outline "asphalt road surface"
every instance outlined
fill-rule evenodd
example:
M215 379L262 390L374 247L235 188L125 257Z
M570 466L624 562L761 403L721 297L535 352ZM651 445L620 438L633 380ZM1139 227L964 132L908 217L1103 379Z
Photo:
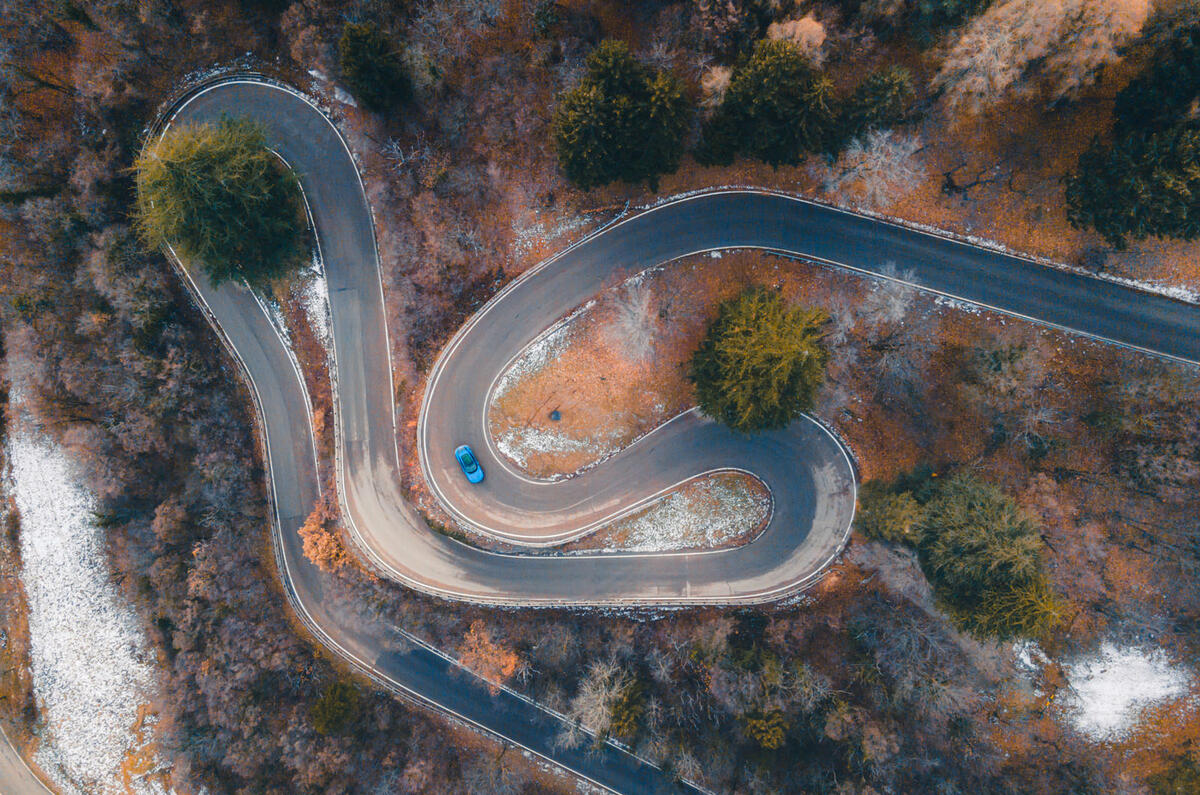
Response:
M171 123L210 121L224 114L249 115L266 125L272 145L300 174L328 275L335 355L339 471L344 513L365 554L395 579L423 591L462 600L511 605L646 605L761 602L792 593L810 583L840 550L853 515L856 485L850 459L837 441L813 420L798 421L785 431L748 437L731 433L693 413L686 414L584 475L554 484L523 477L498 461L485 426L485 409L495 377L539 332L608 283L618 267L631 273L687 254L730 247L759 247L879 275L890 262L916 286L1111 341L1190 361L1200 360L1200 311L1191 305L913 230L765 192L723 191L672 201L611 226L516 280L465 325L444 351L431 374L418 427L420 457L430 486L443 505L464 522L518 543L538 545L570 537L692 475L715 468L738 467L755 472L772 490L774 514L762 537L745 547L720 552L664 555L518 556L483 552L431 531L401 495L387 333L371 215L352 158L332 124L301 96L251 79L213 85L180 104ZM610 746L596 755L553 749L557 718L503 690L496 696L437 653L399 637L395 629L352 616L323 597L327 582L304 560L296 531L319 495L307 398L289 353L254 297L241 286L214 288L195 273L194 284L223 340L245 368L257 400L278 521L280 563L295 607L317 636L391 687L501 735L613 790L632 792L670 791L674 787L661 772ZM489 475L482 487L468 486L450 452L463 441L472 445Z
M276 522L276 557L291 604L315 637L396 694L443 713L553 762L573 775L612 791L624 793L671 793L691 790L660 770L611 744L559 749L555 741L565 726L561 717L504 688L493 689L452 660L394 626L360 613L329 594L331 581L305 559L297 531L320 494L307 397L291 356L253 295L237 285L214 288L199 274L189 282L221 339L245 371L259 419ZM422 579L406 580L434 593L456 593L453 579L440 588L436 575L460 576L455 561L466 555L468 563L460 569L465 583L474 569L486 576L481 593L503 593L505 572L486 572L488 559L504 564L518 559L489 556L432 532L401 497L390 407L391 393L381 295L370 217L353 162L334 129L318 111L293 94L255 82L221 83L182 102L168 123L175 124L215 119L226 113L253 116L267 125L274 147L300 171L328 270L337 344L340 462L352 522L379 521L370 538L383 538L387 558L401 561ZM381 369L345 365L351 360L368 360ZM427 563L435 577L423 578Z
M0 779L5 795L53 795L54 790L50 789L33 771L3 732L0 732Z

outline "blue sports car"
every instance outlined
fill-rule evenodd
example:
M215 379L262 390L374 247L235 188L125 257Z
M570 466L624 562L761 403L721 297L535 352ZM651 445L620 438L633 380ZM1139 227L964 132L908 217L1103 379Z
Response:
M470 447L464 444L459 446L454 450L454 454L468 481L476 484L482 482L484 478L484 472Z

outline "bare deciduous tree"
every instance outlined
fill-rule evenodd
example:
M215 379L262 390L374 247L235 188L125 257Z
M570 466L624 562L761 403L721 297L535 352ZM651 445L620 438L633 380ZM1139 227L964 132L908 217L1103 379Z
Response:
M717 65L706 69L701 80L701 86L703 93L702 105L706 108L714 108L720 105L724 98L732 77L732 70L729 66Z
M814 65L819 65L824 62L825 54L822 48L826 38L826 32L824 26L816 20L812 13L801 18L772 23L768 26L766 34L769 39L785 39L795 42Z
M524 791L530 782L524 773L502 759L495 759L481 754L464 767L463 784L470 795L515 795Z
M933 81L934 88L942 90L948 107L976 113L1001 98L1040 63L1049 100L1058 100L1093 82L1101 68L1120 59L1118 48L1139 33L1149 13L1149 0L1008 0L993 6L973 22L951 49Z
M821 166L817 173L822 179L822 189L827 193L869 208L887 207L916 187L925 174L924 168L914 157L922 148L920 138L900 135L890 130L872 130L863 138L854 139L833 166Z
M571 701L567 714L573 725L567 727L567 733L577 733L579 725L600 736L606 735L611 725L613 703L630 682L630 675L620 668L615 661L602 659L592 663L585 678L580 682L577 692Z
M629 358L636 362L645 361L655 350L655 329L654 314L652 310L652 291L644 286L639 280L631 280L621 292L615 306L615 326Z

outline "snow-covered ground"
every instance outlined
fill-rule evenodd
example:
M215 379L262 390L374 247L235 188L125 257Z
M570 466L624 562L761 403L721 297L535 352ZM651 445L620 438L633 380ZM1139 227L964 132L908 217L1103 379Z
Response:
M310 324L315 334L327 351L332 350L332 334L327 281L322 267L319 261L314 260L312 268L305 274L301 296L301 301Z
M1068 721L1080 732L1096 740L1118 739L1136 723L1143 708L1186 693L1193 678L1189 669L1174 663L1163 650L1121 646L1105 641L1096 654L1076 660L1064 666L1069 687L1058 703Z
M537 246L548 241L559 241L567 234L578 231L595 220L589 215L567 215L555 221L536 220L525 225L513 223L513 249L516 257L522 257L530 253Z
M619 443L602 439L574 439L555 431L532 427L520 427L507 430L496 439L496 445L502 454L514 462L522 469L527 469L530 456L539 453L565 453L586 452L598 458L605 458L620 449ZM567 476L557 475L547 479L558 480Z
M599 531L605 538L603 552L664 552L691 549L715 548L754 531L770 516L771 504L769 495L754 489L742 478L717 475L702 478L662 497L640 511L616 522L608 529Z
M111 582L102 532L92 521L93 499L79 486L75 468L63 450L21 418L10 437L11 489L21 516L22 579L28 596L33 688L44 725L35 759L65 793L163 793L160 784L136 774L127 784L122 767L131 752L139 751L135 730L141 706L149 702L154 686L153 658L134 613Z

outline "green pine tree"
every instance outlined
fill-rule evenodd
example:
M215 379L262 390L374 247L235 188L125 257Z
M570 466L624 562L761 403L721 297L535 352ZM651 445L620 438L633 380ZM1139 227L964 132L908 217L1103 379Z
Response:
M692 356L689 376L695 385L699 406L704 413L737 430L745 432L782 427L812 407L823 379L828 354L822 342L827 316L822 310L788 306L777 293L753 287L722 305L699 348Z
M361 697L355 685L348 681L333 681L312 705L310 717L314 728L322 735L330 735L343 733L352 726L361 713Z
M964 628L980 636L1010 637L1014 635L1037 636L1058 624L1065 611L1060 599L1047 582L1042 567L1043 542L1037 525L1003 492L969 474L961 474L941 484L924 507L919 525L919 554L921 566L945 606Z
M702 146L697 156L702 162L728 164L738 152L757 158L775 166L797 164L806 154L833 150L837 143L837 108L832 82L817 69L794 42L783 40L765 40L758 43L749 61L735 70L722 104L705 126Z
M922 513L921 507L910 492L893 492L875 481L864 484L859 493L859 505L854 522L855 528L871 539L914 545L920 540L918 528Z
M224 118L217 123L173 126L164 136L145 148L135 162L137 192L136 219L141 234L151 247L172 246L186 264L201 265L214 284L241 279L258 286L294 273L305 262L309 249L302 198L296 176L268 149L263 128L248 119Z
M871 129L888 128L904 122L911 113L915 94L911 73L905 68L898 66L890 66L871 73L857 88L845 107L841 124L842 134L845 139L853 138Z
M343 27L338 46L340 68L344 80L351 92L367 109L378 112L408 103L413 97L413 85L399 54L389 37L376 26L364 23L347 23Z
M1068 176L1066 190L1069 221L1078 228L1093 228L1116 248L1124 248L1128 241L1154 236L1191 240L1200 235L1200 131L1186 125L1177 125L1162 131L1133 132L1120 136L1110 145L1097 139L1081 157L1075 172Z
M606 39L588 58L586 74L578 86L562 95L554 119L554 137L561 166L569 179L586 190L616 181L635 182L648 179L654 189L659 175L674 171L678 166L691 113L691 107L680 81L668 72L661 72L656 75L634 58L625 43Z
M1067 176L1066 197L1069 221L1078 228L1093 228L1115 247L1124 248L1129 241L1154 236L1191 240L1200 235L1200 127L1194 109L1200 90L1200 24L1190 21L1178 25L1158 24L1150 38L1159 40L1150 65L1116 96L1111 142L1097 137L1081 157L1075 170Z
M1114 108L1115 130L1120 134L1139 130L1144 131L1162 130L1173 126L1193 115L1193 107L1200 94L1200 24L1194 23L1170 29L1170 34L1160 41L1147 68L1118 93Z

